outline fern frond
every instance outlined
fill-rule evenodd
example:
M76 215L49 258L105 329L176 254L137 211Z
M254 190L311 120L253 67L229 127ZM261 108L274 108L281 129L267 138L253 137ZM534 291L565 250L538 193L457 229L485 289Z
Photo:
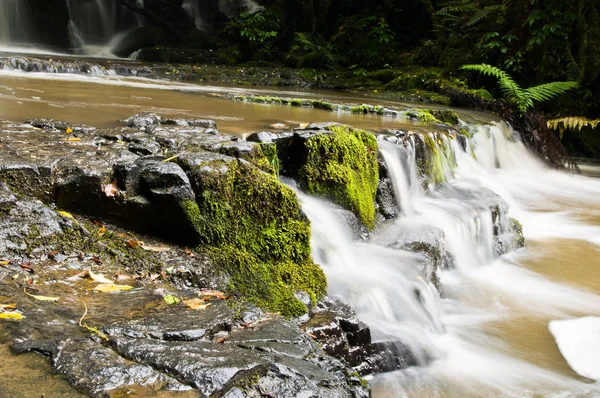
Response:
M572 89L576 88L579 84L576 82L552 82L536 86L525 89L526 96L536 102L542 102L547 101Z
M485 7L477 12L465 25L465 27L471 27L477 24L491 15L496 11L502 10L505 6L501 4L497 4L499 5L494 5Z
M486 64L467 64L469 65L464 65L459 69L466 70L475 71L485 75L493 77L497 79L501 90L505 98L509 101L518 104L528 97L520 86L504 71L496 67Z
M584 117L573 116L569 117L554 119L547 121L547 125L550 129L557 130L561 127L568 130L577 130L581 131L585 127L590 126L588 127L596 128L600 123L600 119L591 120Z
M567 46L566 53L566 58L567 62L566 71L566 75L569 81L580 81L582 77L582 72L579 66L575 60L569 48Z

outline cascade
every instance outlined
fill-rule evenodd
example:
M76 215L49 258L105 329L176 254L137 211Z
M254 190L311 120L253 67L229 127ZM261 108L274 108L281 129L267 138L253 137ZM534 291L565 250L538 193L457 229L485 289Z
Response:
M0 44L5 45L23 45L31 42L32 28L29 23L29 8L26 1L18 0L2 0L0 3Z
M131 12L112 0L94 0L88 1L68 0L68 7L70 16L69 29L70 39L72 48L79 54L84 55L111 57L116 46L126 37L130 30L142 25L143 21L140 16ZM143 5L143 2L137 4Z
M482 332L481 325L503 316L501 307L489 306L481 291L483 286L496 290L525 306L535 306L541 311L556 314L569 310L599 312L600 297L547 279L515 265L510 254L499 258L495 243L509 228L509 214L517 216L529 229L532 214L515 194L521 191L510 184L516 176L533 173L533 177L523 177L525 185L541 177L545 180L537 188L561 191L547 181L557 179L560 173L548 170L520 142L517 134L505 123L466 126L473 133L464 146L455 139L424 139L432 152L440 154L437 166L444 177L443 181L430 180L426 194L417 175L416 147L422 138L414 136L399 140L380 140L380 149L387 164L396 197L402 211L398 219L388 221L375 230L367 241L354 241L348 225L328 202L298 192L303 209L311 221L313 233L312 243L315 261L322 265L329 282L329 294L346 301L371 328L375 341L399 340L408 345L423 366L377 376L373 380L375 392L380 389L388 396L442 396L455 387L457 396L521 396L523 391L541 385L554 395L564 391L587 393L596 387L555 373L506 354L500 342ZM446 296L443 300L426 275L423 256L403 250L402 242L417 241L430 242L433 235L435 244L441 244L452 260L453 269L437 270ZM585 189L589 194L600 190L600 184L589 185ZM551 232L564 236L581 229L567 229ZM563 175L561 183L572 182L573 176ZM591 238L599 239L600 233L596 227ZM494 223L492 214L498 212ZM537 217L535 223L544 221Z

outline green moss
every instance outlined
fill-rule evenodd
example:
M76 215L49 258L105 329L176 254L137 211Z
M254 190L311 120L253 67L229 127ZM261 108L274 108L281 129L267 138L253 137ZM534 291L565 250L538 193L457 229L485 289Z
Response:
M459 118L457 113L451 110L435 110L431 111L431 113L435 118L439 120L443 123L454 125L458 124L459 122Z
M183 204L184 210L197 229L203 245L199 250L205 251L218 266L227 271L230 276L230 289L264 309L280 312L285 316L297 316L306 312L306 307L293 296L296 291L304 291L320 299L326 292L326 279L321 269L311 260L310 235L310 226L300 209L296 194L271 175L263 173L250 165L239 162L217 160L201 166L192 173L192 178L197 185L199 194L196 202L187 200Z
M517 248L519 248L524 247L525 243L525 239L523 233L523 228L521 223L517 220L513 218L509 218L510 229L513 234L513 245Z
M408 116L417 120L424 123L428 123L431 124L436 123L440 123L440 120L439 120L434 116L430 110L424 109L415 109L417 110L412 110L407 112L407 116Z
M303 105L303 100L299 99L291 99L290 101L290 105L293 106L298 107L302 107Z
M365 114L369 113L372 108L372 107L363 104L361 105L355 106L350 109L352 113L361 113Z
M325 110L332 111L334 110L334 106L330 103L325 101L319 100L312 100L311 102L310 100L310 105L317 109L321 109Z
M374 227L375 213L375 196L379 179L377 157L378 148L375 136L367 132L340 125L333 125L329 127L333 134L321 134L309 138L305 144L308 152L307 159L299 173L299 181L306 192L328 198L340 205L354 212L361 221L369 228Z
M425 167L425 171L428 183L438 185L446 181L447 177L447 170L456 167L456 162L452 150L441 137L438 133L431 133L429 134L423 134L422 138L426 145Z

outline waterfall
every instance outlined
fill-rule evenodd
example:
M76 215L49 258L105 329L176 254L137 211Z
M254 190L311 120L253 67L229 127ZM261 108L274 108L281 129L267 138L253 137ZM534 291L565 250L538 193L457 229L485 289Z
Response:
M124 8L114 0L92 0L88 1L68 0L68 7L70 15L69 30L71 45L78 54L85 55L111 57L115 48L129 33L131 29L141 26L143 22L141 17ZM143 2L137 4L143 6Z
M534 186L534 195L551 194L569 198L577 195L564 187L576 185L590 201L600 202L600 184L546 169L525 147L507 123L467 126L473 134L463 145L451 137L431 136L423 138L415 135L401 140L380 141L380 149L387 164L397 201L402 208L401 216L378 227L367 241L354 242L346 222L327 201L297 192L303 209L311 221L313 255L328 277L330 294L350 304L371 328L375 340L400 340L409 346L424 366L377 376L373 381L376 393L379 389L386 396L509 396L520 397L524 391L538 391L542 387L550 396L565 391L580 393L595 391L593 386L540 367L506 353L500 341L482 331L481 325L504 316L503 307L489 303L489 295L516 301L516 305L531 306L544 313L557 314L567 311L600 312L600 297L550 280L515 265L512 255L498 258L494 250L495 231L500 227L493 222L492 205L507 202L511 210L499 205L497 223L507 226L509 213L521 219L528 235L545 234L572 237L583 229L572 220L558 228L548 225L558 219L535 215L525 206L523 185ZM405 242L418 241L441 245L452 259L454 269L438 271L447 298L442 300L425 273L424 256L403 250ZM437 160L428 159L444 179L430 179L425 193L416 172L419 168L415 154L423 139ZM600 237L599 228L587 228L591 241Z
M29 23L29 7L27 1L19 0L0 0L0 44L23 45L29 43L31 38L32 27Z

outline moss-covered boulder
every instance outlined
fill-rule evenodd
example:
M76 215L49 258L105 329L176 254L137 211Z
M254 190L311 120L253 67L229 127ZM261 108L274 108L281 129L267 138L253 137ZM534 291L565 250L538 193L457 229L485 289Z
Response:
M321 269L311 259L309 222L302 213L295 193L271 175L263 172L245 161L214 153L200 152L187 154L178 160L190 178L197 200L184 202L186 213L198 231L202 245L201 249L210 254L214 261L230 274L230 291L244 296L259 306L289 316L296 316L306 312L306 306L293 295L300 291L307 292L314 301L326 293L326 279Z
M291 137L283 139L277 142L279 158L283 174L295 178L303 191L329 199L341 206L352 211L369 229L373 228L375 221L375 199L379 178L379 168L377 160L378 146L375 136L368 132L337 124L321 126L309 126L307 130L299 130Z

